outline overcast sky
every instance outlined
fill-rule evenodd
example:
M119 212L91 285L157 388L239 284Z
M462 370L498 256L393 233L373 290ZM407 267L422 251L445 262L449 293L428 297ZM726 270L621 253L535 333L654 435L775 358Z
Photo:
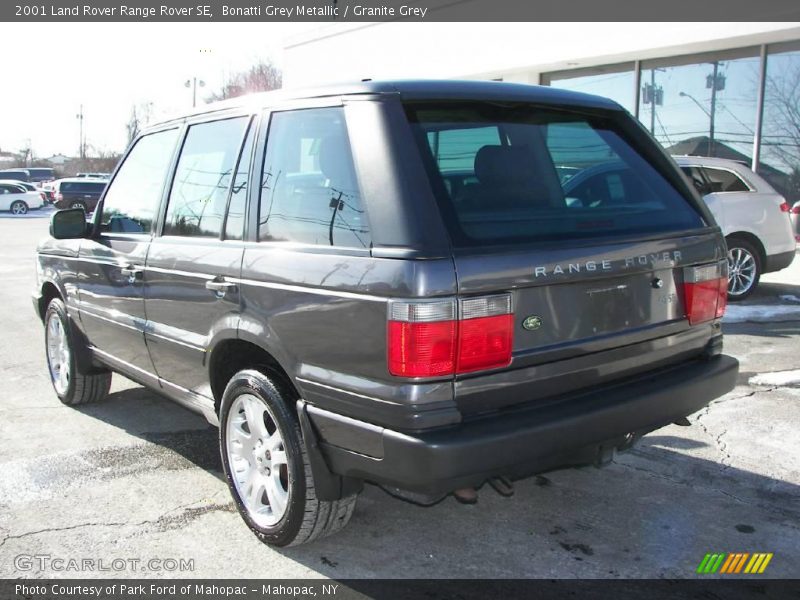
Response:
M122 151L127 141L125 126L134 104L153 102L154 112L168 114L191 107L191 90L184 87L185 80L196 76L206 81L206 88L198 91L198 98L220 87L226 72L244 69L258 59L271 59L280 66L284 39L320 25L312 23L277 24L195 23L178 24L168 23L68 23L1 23L0 28L0 50L3 83L0 87L0 151L17 151L30 143L37 158L59 153L76 155L79 147L79 123L76 116L82 103L87 144L96 150Z

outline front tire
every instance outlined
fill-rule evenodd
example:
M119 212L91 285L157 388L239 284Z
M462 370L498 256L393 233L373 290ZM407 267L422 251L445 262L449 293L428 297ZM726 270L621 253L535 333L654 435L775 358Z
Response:
M309 461L296 414L292 410L296 399L278 379L268 377L259 371L243 370L236 374L227 385L222 399L220 419L220 444L222 461L226 479L238 510L247 525L262 542L276 546L300 545L332 534L343 528L350 521L356 502L356 494L332 502L317 499Z
M10 207L11 213L17 215L23 215L27 214L29 209L28 206L25 202L19 200L12 203Z
M112 377L110 372L82 373L78 368L76 354L80 349L71 330L65 305L61 299L55 298L49 303L45 316L45 341L47 365L53 387L62 404L74 406L97 402L106 398L109 391Z
M760 253L750 242L739 238L731 238L727 240L728 250L728 299L733 302L743 300L751 295L757 287L762 271Z

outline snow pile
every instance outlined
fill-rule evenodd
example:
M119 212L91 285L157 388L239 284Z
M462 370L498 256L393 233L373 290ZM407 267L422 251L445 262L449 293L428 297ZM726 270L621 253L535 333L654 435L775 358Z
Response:
M782 295L781 294L780 299L784 301L791 302L800 303L800 297L796 296L797 295L785 294L787 295Z
M755 322L763 322L789 320L800 320L800 305L751 305L729 304L727 307L723 322L728 323Z
M800 369L795 370L783 371L764 373L753 376L748 381L749 385L766 386L800 386Z

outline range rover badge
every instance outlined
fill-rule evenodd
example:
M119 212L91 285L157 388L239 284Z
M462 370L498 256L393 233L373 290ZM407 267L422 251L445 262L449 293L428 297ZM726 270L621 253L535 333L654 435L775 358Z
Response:
M656 289L659 289L663 287L663 281L659 278L657 277L652 280L652 287Z
M541 317L534 315L525 318L522 324L523 328L527 330L531 331L539 329L542 325L542 321Z

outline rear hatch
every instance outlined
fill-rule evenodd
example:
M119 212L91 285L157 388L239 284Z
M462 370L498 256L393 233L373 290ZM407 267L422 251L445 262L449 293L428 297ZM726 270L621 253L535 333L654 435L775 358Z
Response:
M699 356L711 338L719 334L717 305L720 285L724 291L724 245L712 221L666 157L623 111L564 109L515 103L499 104L452 102L407 105L407 111L452 241L460 299L509 294L513 333L510 364L501 368L456 375L456 399L464 413L478 413L520 403L547 402L566 393L619 380ZM709 295L704 299L686 288L696 284ZM702 299L704 315L688 318Z

